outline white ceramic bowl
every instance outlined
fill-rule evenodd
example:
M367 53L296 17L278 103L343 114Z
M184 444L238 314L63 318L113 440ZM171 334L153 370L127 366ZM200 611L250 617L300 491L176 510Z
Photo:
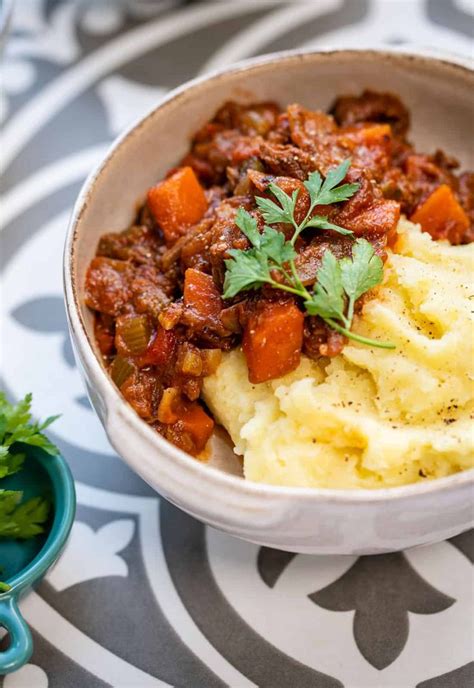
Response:
M239 465L223 438L214 438L211 462L203 464L171 445L136 415L121 396L104 369L94 340L92 316L83 302L84 275L102 233L126 228L132 220L137 201L187 150L191 136L227 98L245 101L272 99L283 105L296 101L313 108L327 108L337 94L356 93L367 87L398 93L413 113L411 136L421 151L440 147L459 158L464 166L474 167L469 137L472 130L474 79L472 67L462 62L404 53L350 50L314 53L284 53L249 61L202 79L195 80L174 91L116 141L98 169L87 179L74 208L65 248L65 286L67 309L74 346L93 404L115 449L127 463L162 495L193 516L224 531L259 544L297 552L354 554L386 552L448 538L472 526L473 470L422 484L378 490L336 490L276 487L245 481L239 474Z

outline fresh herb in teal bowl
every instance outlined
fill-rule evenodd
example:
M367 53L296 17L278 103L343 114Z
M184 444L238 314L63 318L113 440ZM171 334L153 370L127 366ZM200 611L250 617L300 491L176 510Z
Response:
M9 644L6 650L0 652L0 675L17 670L29 660L33 649L31 633L18 608L19 598L38 583L59 556L68 538L75 514L75 495L73 478L67 465L57 449L48 439L43 432L57 417L48 418L43 424L31 423L31 394L16 405L10 404L0 392L0 624L9 632Z

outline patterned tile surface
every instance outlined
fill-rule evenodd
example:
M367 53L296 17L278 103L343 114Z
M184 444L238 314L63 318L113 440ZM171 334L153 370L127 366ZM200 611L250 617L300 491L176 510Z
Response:
M79 508L71 540L62 559L38 590L21 605L35 636L35 653L28 667L3 679L3 688L149 687L154 686L308 688L467 688L474 684L472 601L473 532L421 550L376 557L313 557L283 553L240 542L200 524L161 499L120 461L111 449L85 395L68 341L61 289L61 255L67 218L81 183L113 137L170 88L200 72L251 55L298 46L411 44L464 53L472 52L473 4L468 0L241 0L200 3L174 0L96 0L65 2L54 0L18 0L3 64L1 111L5 120L1 153L4 170L1 206L5 225L1 234L3 385L13 398L33 389L37 414L64 412L52 435L71 463L77 482Z

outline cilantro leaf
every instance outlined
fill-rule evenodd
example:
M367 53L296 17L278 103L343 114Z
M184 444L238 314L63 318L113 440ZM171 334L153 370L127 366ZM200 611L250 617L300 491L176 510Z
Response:
M358 239L355 243L352 252L352 260L348 258L344 258L340 261L342 277L342 284L347 295L351 300L355 301L364 293L381 282L383 277L383 263L379 256L375 254L373 246L369 242L364 239Z
M18 491L4 490L0 490L0 537L26 539L38 534L44 532L44 525L48 518L50 510L50 505L48 501L41 497L34 497L21 504L22 492Z
M311 299L305 301L305 306L310 315L318 315L325 319L329 318L333 318L344 321L344 292L341 277L341 271L339 262L330 250L326 250L323 256L322 263L317 275L317 279Z

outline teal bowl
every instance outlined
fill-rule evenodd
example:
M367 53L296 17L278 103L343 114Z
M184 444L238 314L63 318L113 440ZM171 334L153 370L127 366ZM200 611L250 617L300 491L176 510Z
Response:
M37 585L58 558L67 541L74 519L76 502L74 483L71 472L64 459L60 456L51 457L40 450L28 448L25 469L14 475L2 480L2 489L22 490L26 499L41 494L49 497L53 505L49 528L45 534L28 540L0 540L0 562L2 567L0 579L10 585L10 590L0 595L0 623L9 633L10 642L8 648L0 653L0 676L17 670L29 660L33 650L33 644L30 631L20 612L18 605L19 599L33 587Z

